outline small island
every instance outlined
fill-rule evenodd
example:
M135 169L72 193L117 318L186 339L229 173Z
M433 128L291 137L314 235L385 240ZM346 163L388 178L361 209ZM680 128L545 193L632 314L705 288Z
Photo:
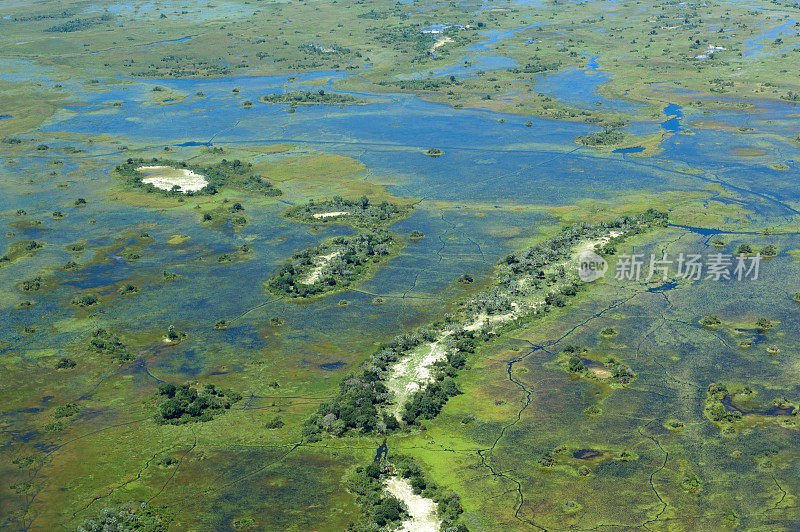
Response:
M219 189L229 186L243 191L260 193L269 196L278 196L283 193L267 180L255 172L252 163L247 163L237 160L229 161L225 159L213 164L196 164L179 161L155 158L147 160L140 158L129 158L126 162L115 167L114 174L129 186L139 188L150 193L160 193L166 195L212 195L217 193Z
M283 213L284 217L290 220L310 224L345 224L353 227L371 229L387 226L408 216L413 210L413 206L386 202L372 203L365 195L357 200L349 200L337 195L330 200L318 201L311 200L306 204L292 207Z
M289 105L291 110L299 106L322 105L348 105L364 103L362 100L346 94L329 93L321 89L316 91L305 91L295 90L285 93L265 95L260 99L263 103L272 104L284 103Z
M602 362L585 347L569 345L565 347L559 358L559 366L571 376L588 380L596 381L614 388L620 388L628 386L637 376L632 369L612 356L605 357Z
M235 392L218 389L212 384L208 384L199 392L196 387L189 384L176 385L169 383L162 383L158 388L157 398L160 402L159 409L156 419L160 424L168 424L177 425L196 422L205 422L210 421L217 415L228 409L235 403L241 400L241 395Z
M269 291L278 297L305 298L327 295L349 288L372 272L377 265L395 254L402 245L402 241L387 230L380 229L349 236L337 237L312 248L296 253L267 281L266 286Z

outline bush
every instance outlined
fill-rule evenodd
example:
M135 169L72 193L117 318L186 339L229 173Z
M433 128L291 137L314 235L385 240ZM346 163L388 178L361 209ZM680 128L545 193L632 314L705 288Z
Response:
M62 357L56 364L56 369L72 369L77 365L75 361L70 358L66 357Z
M98 298L95 294L90 293L77 296L71 301L72 305L84 308L93 306L99 302Z

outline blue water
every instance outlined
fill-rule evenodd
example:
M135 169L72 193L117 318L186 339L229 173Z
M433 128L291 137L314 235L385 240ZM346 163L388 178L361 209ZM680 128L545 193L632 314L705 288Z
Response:
M337 361L335 362L325 363L319 364L320 368L327 371L333 371L341 368L347 365L344 361Z
M144 44L136 45L139 46L148 46L161 44L178 43L185 42L191 40L193 36L187 36L178 39L170 40L158 41Z
M421 31L424 32L442 32L451 27L453 25L443 24L434 24L422 28Z
M346 74L333 72L291 76L225 78L214 80L132 80L90 92L72 91L79 101L40 129L46 132L73 133L104 132L126 144L144 147L143 156L161 156L163 146L177 146L170 157L191 157L197 145L243 146L288 143L297 146L297 154L317 151L354 157L383 181L394 194L422 199L412 216L392 227L401 234L419 228L427 237L409 245L356 291L341 295L353 304L339 309L337 296L301 306L272 299L256 287L293 252L349 230L330 226L318 232L280 219L284 203L277 202L259 213L241 233L215 231L198 224L195 212L126 207L122 204L90 201L99 192L114 186L109 170L127 156L114 145L79 145L96 165L85 180L72 183L68 197L88 197L87 207L68 210L64 221L45 219L47 245L35 259L59 267L72 257L63 248L79 239L111 244L123 230L145 222L155 242L143 249L142 258L133 265L109 258L89 271L58 274L63 286L38 296L32 314L12 313L0 338L13 345L20 329L40 315L52 320L64 313L63 304L81 290L99 288L130 278L131 270L144 277L169 269L182 276L170 284L147 287L124 303L143 331L174 321L208 346L208 357L181 358L180 352L153 362L165 370L196 374L237 347L265 347L280 353L302 352L314 371L333 360L322 352L308 352L308 343L329 341L321 331L337 329L347 322L350 331L367 336L395 333L438 313L442 295L463 272L487 273L502 256L534 236L543 214L506 208L517 204L564 205L587 199L611 200L624 190L674 191L707 189L717 183L741 196L741 207L782 224L797 214L792 207L800 198L792 172L776 172L735 156L718 147L735 145L729 131L699 130L692 136L674 135L662 142L663 154L649 158L606 156L574 144L575 137L598 130L595 125L504 114L478 109L457 110L406 94L366 95L367 105L304 107L289 115L283 105L256 104L252 110L242 109L241 100L281 90L330 88L330 77L341 78ZM41 205L64 205L65 193L49 180L34 180L50 170L51 156L23 157L14 169L0 163L0 178L6 187L0 199L0 210L10 212L22 206L33 212ZM751 113L713 112L707 119L755 124L765 131L791 131L793 106L777 102ZM254 248L256 260L220 265L196 260L245 242ZM146 103L154 84L189 93L206 93L165 107ZM277 315L283 317L292 338L264 339L257 324ZM15 282L30 276L23 261L5 266L1 289L13 291ZM48 348L71 343L70 332L36 340ZM781 160L800 160L799 148L775 142ZM222 336L209 325L221 317L235 322ZM166 245L166 240L179 231L192 237L180 246ZM213 318L205 312L214 293L232 294L224 300L215 299ZM79 171L78 157L66 157L64 173ZM444 150L444 157L430 158L422 152L432 146ZM677 119L684 112L677 106L668 106L664 113ZM437 209L438 201L465 208ZM386 300L379 308L371 303L377 294ZM637 126L659 128L659 123L640 122ZM171 305L163 306L163 294L169 294ZM110 106L113 101L124 101L122 109ZM491 207L466 208L472 203ZM595 59L587 69L598 68Z
M757 55L771 54L783 50L783 48L776 48L772 50L764 50L765 45L771 46L774 39L793 35L797 32L794 26L796 19L790 19L752 38L744 43L743 55L745 58Z
M634 146L636 147L621 148L613 150L612 149L612 153L628 154L635 153L639 153L644 152L645 148L641 146Z
M468 48L470 51L485 50L502 41L512 38L516 32L547 24L549 22L539 22L537 23L528 25L507 30L496 30L498 29L482 31L480 33L488 38L484 41L480 42L473 45Z
M459 77L470 76L480 72L513 68L517 65L516 61L507 57L475 55L477 56L464 56L456 60L456 65L418 71L415 75L406 76L406 79L422 79L430 77L447 77L451 76Z
M535 82L535 90L539 92L555 98L568 105L584 109L595 109L599 107L626 112L634 112L642 106L614 99L609 99L597 94L597 89L603 84L611 80L612 75L599 71L598 56L590 56L584 53L589 59L585 69L578 69L573 67L554 73L538 77Z
M670 104L663 110L665 116L671 117L660 125L667 131L678 132L682 129L680 121L683 117L683 114L681 106L674 104Z

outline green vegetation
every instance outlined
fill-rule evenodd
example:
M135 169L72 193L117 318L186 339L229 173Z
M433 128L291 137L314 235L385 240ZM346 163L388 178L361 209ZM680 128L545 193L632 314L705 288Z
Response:
M358 466L348 479L348 489L356 495L356 499L363 510L358 521L350 525L351 530L389 529L403 520L408 514L405 504L395 497L386 493L385 489L386 481L395 476L407 480L410 484L414 493L423 497L433 500L437 508L437 516L442 522L441 529L456 532L467 532L467 527L458 520L463 511L459 495L438 485L428 477L418 463L410 456L394 454L383 459L377 458L366 467Z
M603 130L599 132L588 135L578 137L578 142L584 145L593 147L612 146L622 143L625 139L625 134L620 130L627 124L623 121L616 121L603 124Z
M80 412L81 408L77 404L73 403L67 403L56 408L52 416L56 419L73 416Z
M800 93L798 5L780 0L712 3L561 2L515 3L326 2L68 3L8 1L1 8L0 153L7 241L0 254L5 283L3 350L2 521L9 529L44 530L107 529L248 530L344 529L355 518L371 531L398 523L402 505L384 501L377 481L362 518L342 479L372 458L379 439L364 432L387 432L387 447L409 454L425 473L414 489L448 486L460 494L463 513L447 532L464 523L478 530L797 529L797 316L792 289L797 278L797 196L791 173L800 146L792 103ZM335 217L298 229L276 215L289 206L338 195L405 206L403 192L425 200L398 232L413 242L423 230L426 240L406 248L383 272L334 298L288 302L260 293L256 287L297 250L321 243L316 229L346 235ZM767 260L758 283L675 282L660 286L614 279L614 259L605 278L585 285L574 278L574 251L609 235L602 227L559 242L559 224L593 224L661 204L674 225L645 234L627 233L597 248L601 255L714 253L705 243L732 253L743 240ZM263 181L247 188L247 174L232 173L217 192L145 191L110 169L127 157L154 158L204 167L238 159ZM195 380L246 392L247 398L207 423L164 427L150 420L165 398L153 399L153 383ZM742 419L728 424L743 437L725 439L704 414L704 387L713 381L754 390L717 401ZM604 384L610 355L636 369L636 381L613 392ZM585 345L571 374L556 366L563 347ZM88 291L100 302L75 310L69 300ZM52 412L71 400L81 411L55 419ZM606 155L615 147L643 147L634 157ZM399 474L399 462L391 456L379 475ZM282 91L282 103L267 106L259 96ZM303 439L302 424L316 412L315 430ZM448 152L437 159L422 157L437 144ZM706 329L697 326L705 314L721 316ZM136 354L137 363L119 367L123 353ZM164 342L170 322L185 330ZM408 334L395 349L383 351L400 332ZM657 126L675 115L681 130ZM597 151L571 143L578 134ZM138 235L144 229L154 234L146 247ZM91 332L108 330L95 348ZM141 501L169 506L151 512ZM530 253L516 250L554 240ZM44 248L23 249L32 238ZM409 380L421 390L403 393Z
M329 93L321 89L314 91L306 91L294 90L287 93L283 93L266 95L261 98L262 102L270 104L284 103L289 105L291 110L299 106L314 105L349 105L363 103L363 100L345 94Z
M393 496L381 496L384 489L384 475L380 463L374 462L365 468L360 465L350 479L349 488L361 506L363 514L361 518L362 522L356 525L355 529L369 529L371 525L376 529L387 528L394 524L398 524L408 515L404 503Z
M578 224L564 228L557 235L509 256L500 262L494 286L459 304L462 315L461 328L452 315L447 325L440 322L427 327L422 327L412 334L399 335L380 346L360 373L348 376L341 382L338 395L332 400L321 404L317 412L308 419L303 430L304 436L312 441L320 439L325 432L337 436L352 432L389 432L400 427L397 418L382 411L392 400L385 381L395 363L407 356L425 343L440 341L447 346L445 358L434 367L431 381L410 396L408 402L402 405L401 418L407 425L434 418L450 398L460 393L455 377L479 344L495 337L495 333L484 328L467 330L462 325L473 323L482 316L495 316L514 311L515 307L526 300L519 295L519 281L525 279L540 293L546 308L565 306L567 298L577 295L577 285L568 278L562 262L570 258L577 243L616 231L620 233L619 242L625 236L640 234L666 223L667 215L651 209L636 217L622 217L609 222L594 224ZM611 387L626 387L636 376L629 367L608 356L605 364L597 362L602 368L576 370L581 376L606 382ZM537 307L541 301L537 299L531 314L542 313Z
M97 294L91 293L86 293L75 297L71 300L71 304L78 307L84 308L88 308L97 305L100 301Z
M39 291L42 287L44 280L41 276L36 276L36 277L23 281L21 285L22 292L34 292Z
M740 410L726 408L724 401L729 395L743 395L748 396L752 394L752 390L748 388L738 389L731 394L725 384L712 383L707 387L707 392L704 413L712 421L726 434L731 434L736 431L733 426L742 421L742 413Z
M631 368L620 362L613 356L604 357L602 363L596 360L597 356L589 352L588 348L574 345L569 345L564 348L561 354L561 367L571 375L590 380L599 382L612 387L623 387L627 386L636 379L636 375Z
M265 428L273 430L282 428L285 424L280 416L276 416L270 420L265 424Z
M66 357L61 357L56 364L56 369L73 369L77 364L73 359Z
M99 328L93 332L89 341L90 348L97 353L112 356L122 362L133 360L135 356L121 340L117 335L103 328Z
M422 240L425 236L423 232L418 230L412 230L409 235L409 239L410 241L415 242Z
M610 327L606 327L600 331L600 336L607 339L616 336L617 332L614 328Z
M235 392L218 389L212 384L207 384L198 392L197 388L189 384L183 384L178 386L168 383L163 383L159 387L157 398L160 402L156 419L159 423L177 425L194 422L204 422L211 421L216 416L231 408L232 405L241 400L241 395Z
M306 298L324 295L343 290L352 286L371 272L377 264L391 257L400 245L400 241L388 231L381 229L348 236L338 237L313 248L293 254L291 260L279 269L266 283L267 289L275 295L296 298Z
M133 284L129 283L126 283L117 290L120 295L128 295L135 294L139 292L139 288Z
M118 509L112 508L104 508L96 517L84 520L78 528L78 532L128 531L133 530L144 532L165 532L169 529L170 519L165 517L145 503L129 502Z
M331 223L344 224L363 229L374 229L387 226L408 216L413 210L413 206L405 206L385 201L374 205L365 195L357 200L347 200L340 196L334 196L332 200L316 201L312 200L305 204L292 207L285 211L283 216L291 220L311 224L327 224Z
M139 188L150 193L158 193L169 196L180 195L213 195L223 188L228 187L243 191L270 196L278 196L283 193L255 171L252 163L247 163L237 160L230 161L223 159L216 163L210 164L198 164L157 158L147 159L137 158L129 158L126 162L115 167L114 174L126 184L131 187ZM136 169L143 166L163 166L181 170L189 170L204 177L209 183L198 191L180 192L176 190L163 190L156 187L152 184L142 182L146 175Z
M14 262L22 257L31 257L35 255L37 251L44 247L44 243L33 240L24 240L22 241L14 242L9 245L8 252L4 255L0 256L0 267Z
M762 248L759 252L761 256L767 258L771 258L777 256L778 251L775 245L769 244Z

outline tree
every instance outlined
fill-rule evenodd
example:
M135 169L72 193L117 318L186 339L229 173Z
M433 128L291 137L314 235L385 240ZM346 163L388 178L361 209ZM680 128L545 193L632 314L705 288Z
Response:
M179 417L183 414L183 410L180 402L174 399L170 399L161 404L160 410L161 414L164 419L174 419Z
M585 366L581 358L576 355L574 355L569 359L568 366L569 371L573 373L577 373L581 372L585 370Z

